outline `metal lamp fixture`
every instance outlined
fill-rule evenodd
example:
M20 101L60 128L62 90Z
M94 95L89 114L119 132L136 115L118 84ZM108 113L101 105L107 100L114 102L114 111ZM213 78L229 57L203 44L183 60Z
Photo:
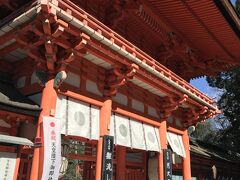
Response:
M59 178L61 178L66 174L68 166L68 159L65 157L69 154L70 150L70 146L67 144L62 144L61 147L61 153L62 155L61 160L61 164L59 172Z

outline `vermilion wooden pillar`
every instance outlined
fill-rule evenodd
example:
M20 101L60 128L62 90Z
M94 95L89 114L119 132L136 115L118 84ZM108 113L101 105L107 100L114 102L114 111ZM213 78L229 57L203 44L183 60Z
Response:
M43 129L42 124L43 116L50 116L53 111L51 110L55 110L56 104L57 94L53 86L54 82L54 79L49 79L44 88L42 93L41 106L42 110L39 117L38 121L38 125L37 130L36 137L41 137L43 141ZM34 150L32 166L30 179L33 180L40 180L42 175L43 169L44 150L42 145L42 147L40 148L35 148Z
M126 147L121 146L117 146L116 149L116 180L125 180L126 178L126 172L125 174L126 170Z
M102 153L103 139L101 136L98 141L97 151L96 166L96 180L101 180L101 176L102 160Z
M109 134L110 122L112 106L112 102L111 98L107 98L104 102L102 108L101 106L100 115L100 137L98 142L97 151L96 169L96 180L101 180L101 176L102 160L102 153L103 143L103 139L102 137Z
M183 158L183 179L186 180L191 180L191 167L190 154L189 139L188 135L187 130L184 130L184 133L182 139L183 137L183 142L186 154L186 158Z
M20 147L17 147L20 149L16 150L19 151L17 153L17 157L15 167L14 173L13 180L17 180L18 178L18 174L20 162L21 157L20 159L21 155L21 152Z
M163 120L161 123L161 127L160 125L159 129L160 138L161 146L162 151L163 149L167 149L167 140L166 136L167 130L167 124L166 120ZM159 166L158 173L158 179L160 180L164 180L164 167L163 156L163 152L161 152L160 154L159 152L158 161Z

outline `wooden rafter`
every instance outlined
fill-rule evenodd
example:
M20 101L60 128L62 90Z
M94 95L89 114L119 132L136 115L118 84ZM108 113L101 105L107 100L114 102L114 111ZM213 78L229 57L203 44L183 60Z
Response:
M10 4L9 0L0 0L0 6L2 6L2 5L7 7L9 9L13 11L14 9L15 11L15 7L11 4Z
M12 43L11 45L7 46L2 49L0 49L0 56L2 57L7 54L15 50L21 46L16 42Z

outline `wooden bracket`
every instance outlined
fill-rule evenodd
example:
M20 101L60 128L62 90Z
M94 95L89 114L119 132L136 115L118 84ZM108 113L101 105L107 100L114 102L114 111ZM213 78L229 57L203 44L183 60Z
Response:
M167 96L159 98L159 101L157 105L159 110L159 114L161 118L166 119L170 116L171 116L172 113L178 109L181 104L187 101L188 97L185 93L182 97L173 97Z
M107 96L115 96L117 92L117 89L122 86L125 85L128 80L133 78L133 77L136 73L139 68L136 64L131 64L131 66L127 67L128 66L116 67L112 69L112 70L108 72L107 77L105 81L104 95Z
M61 59L58 63L60 64L60 69L59 67L58 71L63 71L64 70L65 72L67 65L68 65L74 60L76 56L74 52L70 50L69 52L66 52L64 57L62 58Z
M83 33L81 33L80 37L78 39L74 44L74 49L76 50L80 50L84 48L87 44L90 39L91 38L87 35Z
M182 112L183 116L182 117L184 121L184 126L187 126L185 127L195 124L200 117L200 111L198 111L193 108L184 108L183 110L183 114Z
M187 126L197 124L198 121L203 121L203 122L208 119L216 115L217 113L217 111L209 110L205 105L205 107L199 110L198 110L191 108L185 108L183 114L184 114L183 119L185 120L184 125Z

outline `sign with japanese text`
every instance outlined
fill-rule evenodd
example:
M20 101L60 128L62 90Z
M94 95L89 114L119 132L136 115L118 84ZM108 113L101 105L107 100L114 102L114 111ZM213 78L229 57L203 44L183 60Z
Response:
M43 169L42 180L57 180L59 175L59 171L61 163L61 143L60 124L60 119L57 119L53 117L43 117L43 122L44 142L44 162Z
M102 180L112 180L113 168L113 158L114 144L114 140L113 136L111 136L105 135L103 138L103 147L102 164Z
M163 150L164 164L164 170L165 180L172 180L172 153L170 149L165 149Z
M4 180L13 179L16 163L17 154L16 153L0 152L0 180Z

